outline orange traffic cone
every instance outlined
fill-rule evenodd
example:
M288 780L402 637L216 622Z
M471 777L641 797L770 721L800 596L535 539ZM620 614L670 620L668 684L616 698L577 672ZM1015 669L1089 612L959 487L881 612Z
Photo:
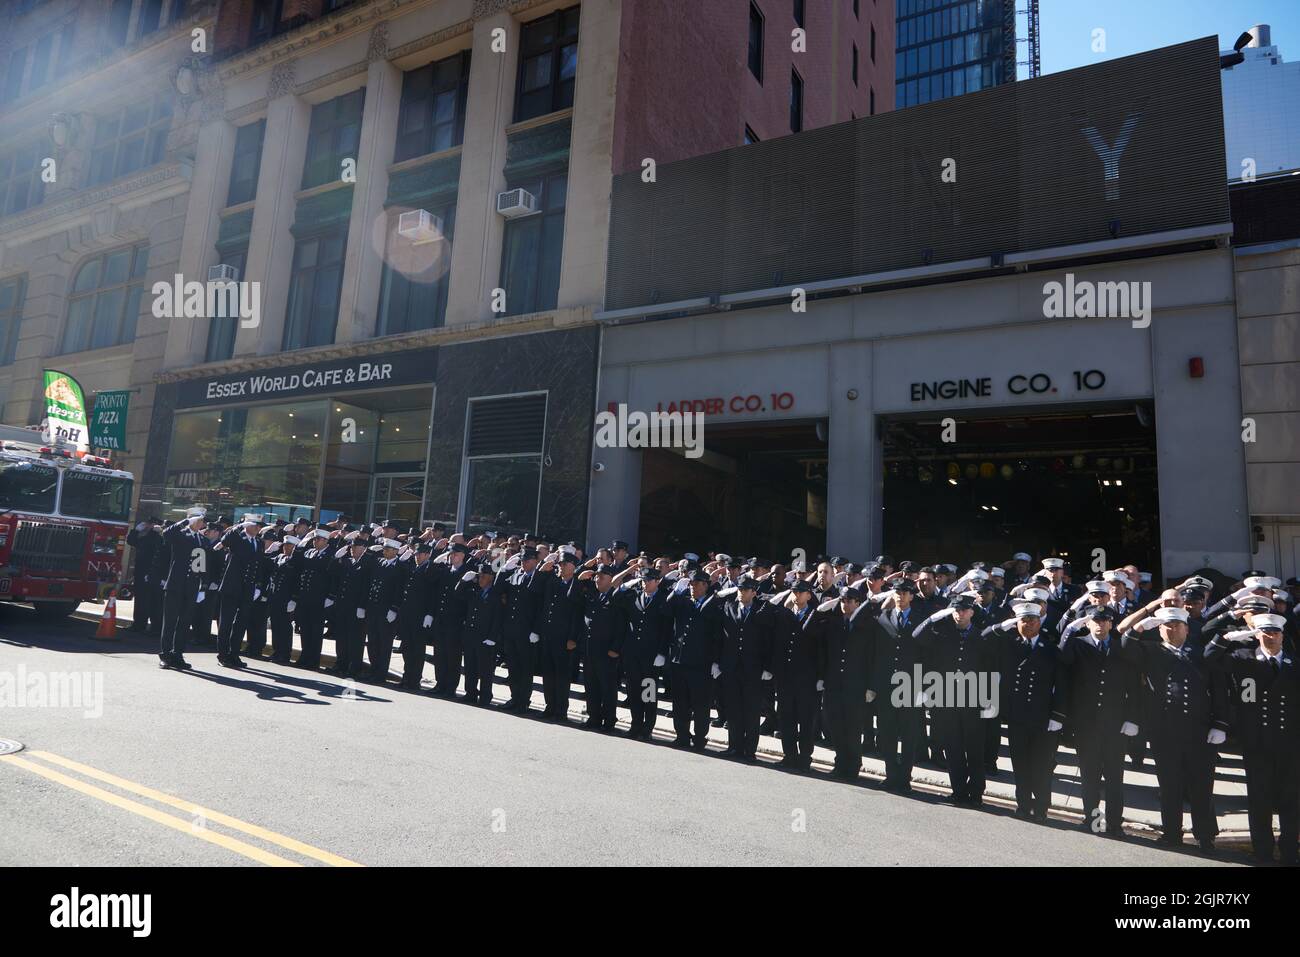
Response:
M98 639L106 639L113 640L117 638L116 627L116 589L110 591L106 601L106 608L94 637Z

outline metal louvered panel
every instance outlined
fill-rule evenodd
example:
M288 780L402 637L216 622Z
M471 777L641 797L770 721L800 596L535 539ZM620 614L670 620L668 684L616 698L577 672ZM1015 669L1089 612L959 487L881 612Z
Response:
M468 456L540 453L543 447L547 395L542 393L471 401L470 406Z
M85 550L87 528L83 526L69 526L20 519L12 551L12 564L30 571L74 573L81 569Z
M638 170L615 177L605 307L611 310L990 256L1229 222L1217 38L1205 38L1167 48L664 165L653 183L644 183ZM955 162L955 183L941 178L946 159Z

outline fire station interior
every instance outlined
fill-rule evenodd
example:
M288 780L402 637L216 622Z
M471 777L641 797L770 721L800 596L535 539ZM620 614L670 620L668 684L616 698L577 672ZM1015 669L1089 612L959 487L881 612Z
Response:
M1075 582L1085 581L1092 568L1093 548L1104 548L1106 568L1132 563L1160 578L1160 543L1154 412L1147 403L1029 415L967 415L959 411L879 420L884 465L883 550L893 556L950 562L963 567L974 561L1005 562L1017 551L1071 559ZM943 442L944 416L956 420L955 442Z
M804 547L810 561L826 549L827 446L824 422L809 422L738 426L710 425L704 432L704 455L688 459L677 449L644 449L642 461L639 545L651 554L730 549L734 555L757 556L788 563L792 548Z

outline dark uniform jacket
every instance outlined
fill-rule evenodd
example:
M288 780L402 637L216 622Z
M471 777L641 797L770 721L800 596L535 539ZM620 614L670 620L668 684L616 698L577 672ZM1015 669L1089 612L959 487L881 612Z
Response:
M1244 749L1288 750L1294 755L1300 747L1300 671L1295 660L1284 648L1276 665L1258 658L1259 641L1252 637L1248 643L1228 642L1218 637L1206 647L1204 655L1213 668L1228 671L1235 680L1237 690L1232 725L1234 736ZM1249 687L1252 693L1243 693Z
M530 574L519 568L501 570L496 577L496 590L504 599L503 636L508 640L521 641L526 640L530 634L537 633L539 612L545 589L545 576L535 567Z
M253 591L257 586L257 578L259 571L259 546L256 540L251 540L243 534L242 529L229 529L221 540L226 558L225 568L220 582L219 591L223 598L239 597L251 600Z
M543 576L544 585L537 621L537 632L545 646L556 651L566 650L568 641L580 642L584 626L584 606L582 582L575 576L567 583L557 575L549 574Z
M282 604L294 599L298 589L301 562L296 554L282 555L274 557L266 590L273 601Z
M760 679L763 672L772 672L774 655L776 615L775 610L756 597L749 605L748 614L737 597L722 603L722 645L719 663L722 676L739 676L755 680Z
M137 590L146 581L155 581L151 576L155 556L164 543L161 534L151 526L141 533L133 527L127 536L127 544L134 549L134 577Z
M584 582L582 591L584 607L583 612L588 643L588 654L594 656L606 656L611 651L622 654L627 632L627 621L622 603L616 600L616 591L612 589L602 593L589 580Z
M400 606L405 576L405 570L395 558L390 560L382 560L372 563L366 599L367 615L378 615L386 619L389 612L397 612Z
M1152 637L1141 637L1142 633L1131 629L1120 636L1122 652L1126 659L1146 675L1153 689L1147 723L1142 730L1155 747L1179 747L1204 745L1211 726L1226 731L1228 726L1225 716L1227 709L1225 684L1210 674L1203 657L1198 658L1183 650L1175 650L1161 640L1156 629L1146 633Z
M626 667L645 671L651 668L656 657L662 655L667 656L672 627L672 620L667 601L668 591L661 586L656 590L654 595L646 598L639 587L632 585L619 588L616 598L627 624L622 653Z
M210 546L204 534L190 529L187 521L183 520L166 527L163 536L168 546L169 565L165 577L167 590L183 589L191 598L196 596L202 583L201 573L192 570L194 566L194 549L201 549L204 553L205 564L210 554Z
M773 652L771 669L779 686L784 687L793 684L814 684L820 677L823 659L824 621L817 616L815 607L810 601L802 615L796 610L788 607L783 603L773 603L768 606L773 618Z
M670 660L672 664L694 671L710 671L713 664L718 663L721 649L722 631L721 603L713 592L708 592L697 603L688 589L673 593L668 600L668 608L673 620L673 634L670 644Z
M401 587L398 603L399 615L418 624L422 624L424 616L432 614L432 607L434 584L434 565L431 559L421 563L412 565L406 569L401 581Z
M349 557L342 560L334 582L333 596L336 603L348 609L365 608L370 585L372 565L363 558L355 559Z
M1059 662L1066 668L1066 711L1075 734L1093 737L1118 734L1124 723L1141 724L1139 689L1139 674L1130 663L1121 657L1119 637L1112 632L1104 649L1096 644L1088 632L1076 630L1062 642Z
M814 612L822 619L824 639L822 645L823 654L821 672L826 693L854 696L862 703L871 679L873 655L878 639L879 626L875 618L880 609L875 603L863 602L850 619L837 608Z
M920 616L914 606L908 608L906 624L901 623L899 610L895 608L881 611L877 620L879 626L875 634L875 647L872 654L872 671L869 688L877 694L877 702L888 701L894 703L892 699L896 674L906 674L909 684L914 683L914 668L919 662L919 648L914 637L914 631L928 616ZM911 708L916 704L915 700L897 704Z
M987 669L990 663L988 650L981 638L981 632L972 624L964 635L958 628L955 620L948 615L935 621L924 621L914 632L915 641L920 649L924 670L948 674L975 672ZM943 709L944 713L954 715L958 712L971 712L978 715L980 709L977 703L968 702L966 708L957 708L954 701L951 706Z
M1023 637L1014 629L1005 632L1001 625L988 627L980 637L989 644L1001 674L1002 691L1006 694L1006 722L1044 732L1050 720L1065 722L1065 681L1059 665L1059 648L1055 635L1044 629L1033 641Z
M462 640L466 645L491 641L496 645L501 639L503 608L500 594L493 584L485 590L479 587L476 581L462 581L456 586L465 610L462 628Z

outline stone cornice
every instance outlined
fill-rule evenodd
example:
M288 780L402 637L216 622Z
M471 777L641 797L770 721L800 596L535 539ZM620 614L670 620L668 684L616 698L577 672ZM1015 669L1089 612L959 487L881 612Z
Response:
M163 384L205 377L257 371L290 365L333 360L355 356L367 356L502 337L575 328L595 325L593 308L585 305L483 322L468 323L401 335L265 355L245 356L223 361L156 373L154 381Z

